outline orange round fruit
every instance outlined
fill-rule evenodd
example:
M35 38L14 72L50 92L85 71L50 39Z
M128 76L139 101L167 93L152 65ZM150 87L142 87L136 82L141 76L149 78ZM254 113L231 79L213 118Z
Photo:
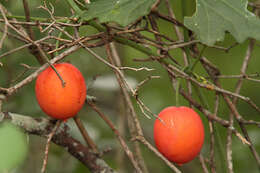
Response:
M54 66L62 78L65 82L65 85L63 87L61 80L52 68L50 67L47 68L39 74L37 78L35 87L36 97L39 105L44 112L51 117L58 119L65 120L74 116L77 114L84 104L86 96L86 86L84 78L79 70L74 66L68 63L60 63L58 64L54 64Z
M171 106L164 109L159 113L158 117L155 121L154 126L154 139L156 147L168 160L177 164L181 165L190 161L194 159L199 153L203 145L204 141L204 129L202 121L199 115L192 109L184 106L178 107Z

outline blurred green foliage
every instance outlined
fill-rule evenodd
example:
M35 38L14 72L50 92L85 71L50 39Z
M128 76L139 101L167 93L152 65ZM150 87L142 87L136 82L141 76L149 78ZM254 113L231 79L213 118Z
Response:
M139 97L153 112L157 114L164 108L171 105L175 105L175 94L166 71L158 63L152 62L137 62L133 60L136 58L146 58L147 56L131 48L121 45L117 45L122 59L123 66L140 67L145 66L156 70L149 72L141 71L137 72L131 71L125 71L126 75L140 82L150 75L160 75L161 79L154 79L145 84L139 91ZM97 97L98 105L107 116L119 127L119 120L120 116L124 116L121 112L122 107L119 90L108 90L94 87L96 76L109 76L113 75L113 71L108 67L90 55L87 51L81 49L66 58L63 61L68 61L78 67L85 77L88 88L87 94ZM39 172L41 167L44 151L46 141L38 137L30 137L29 144L25 142L25 136L13 128L5 125L0 125L0 153L4 142L8 142L8 147L16 156L12 158L10 152L4 160L1 152L0 156L0 170L2 161L10 162L10 167L19 165L25 156L27 144L29 148L27 156L28 160L14 172L20 173L33 172ZM126 172L131 172L131 166L128 160L124 155L122 150L113 133L105 123L92 111L90 107L85 106L79 113L91 135L94 139L98 146L102 149L112 148L112 151L106 154L104 158L113 168L117 168ZM28 50L24 49L16 53L7 56L0 59L4 66L0 68L0 87L7 87L11 86L30 74L33 70L28 71L21 77L17 78L25 69L19 64L24 63L34 67L40 66ZM220 69L222 74L227 75L240 74L240 70L246 51L249 41L245 41L226 52L215 48L207 48L204 55ZM34 81L24 87L6 101L3 106L4 111L9 111L24 114L35 117L46 116L40 109L37 103L34 92ZM80 173L89 171L82 164L72 157L63 149L51 144L47 172L54 173ZM242 173L247 172L250 168L250 173L255 173L259 172L257 165L248 147L234 136L233 139L233 145L234 168L236 173ZM142 146L144 157L150 172L171 172L171 170L156 156L145 147ZM259 94L260 87L259 83L250 81L245 81L240 94L249 97L259 106L260 99ZM136 104L135 106L145 135L149 142L153 143L153 126L154 118L148 119L144 116ZM260 73L260 62L259 58L260 52L259 41L257 41L248 67L247 74ZM259 113L254 110L243 101L238 101L238 110L245 119L252 119L260 121ZM49 0L54 7L56 16L71 16L68 4L63 0ZM24 15L22 1L10 0L1 2L13 15ZM176 35L172 25L158 18L158 23L160 31L171 38L176 40ZM260 152L260 137L259 128L252 126L246 126L249 134L252 139L257 151ZM184 172L194 173L202 172L202 170L197 157L195 160L179 168ZM39 17L50 17L44 10L37 8L42 3L39 1L29 1L32 16ZM202 153L205 157L209 157L209 133L208 122L204 115L201 114L205 127L206 135L205 142ZM182 0L171 1L172 7L178 21L183 21L182 4ZM0 50L0 54L22 45L21 43L9 38L5 42L4 47ZM214 107L215 99L215 92L202 89L212 112ZM224 119L228 119L229 110L223 99L221 99L218 115ZM222 86L227 90L233 90L238 79L221 79ZM220 137L223 151L225 152L226 136L227 129L217 124L216 126L220 131ZM236 42L230 34L226 34L224 42L217 42L218 46L228 47ZM170 53L178 62L183 63L181 49L173 49ZM93 28L88 26L80 28L80 35L86 35L98 32ZM195 10L195 1L187 1L187 13L192 15ZM219 150L216 150L217 171L226 172L221 164L220 159ZM83 141L72 121L69 121L72 133L79 140ZM202 76L207 77L206 73L198 63L195 69L196 73ZM101 56L106 58L104 48L95 48L94 50ZM122 125L129 143L131 137L128 133L127 124ZM38 30L38 28L34 28L37 40L43 36ZM180 101L180 105L190 105L181 96ZM162 13L166 13L166 9L163 3L159 7ZM185 81L181 79L181 84L185 86ZM117 161L122 158L120 163Z
M0 125L0 157L1 155L0 164L0 172L7 172L15 168L20 165L25 160L27 153L28 148L26 140L26 135L16 127L13 125L9 123L3 123L1 124Z

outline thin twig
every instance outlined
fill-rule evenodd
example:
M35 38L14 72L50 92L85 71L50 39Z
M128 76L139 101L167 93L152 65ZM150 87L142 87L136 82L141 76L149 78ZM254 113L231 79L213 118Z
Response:
M34 44L32 43L27 43L29 44L25 44L21 46L11 50L0 55L0 58L7 56L18 51L28 47ZM46 40L50 39L52 37L48 36L46 37L45 37L39 40L35 41L36 45L37 44Z
M113 131L117 137L126 154L131 162L136 171L141 173L142 171L139 166L135 159L135 158L132 152L129 148L127 144L123 138L113 124L112 121L109 120L106 115L103 114L97 107L94 103L90 102L87 103L92 107L92 109L96 111L98 114L107 124Z
M174 29L178 38L180 42L183 42L184 40L184 36L177 25L173 24ZM166 8L167 6L168 13L171 18L176 18L171 5L169 0L165 0ZM184 48L185 47L182 47L182 51L184 63L185 67L188 67L189 63L187 54ZM192 86L190 81L187 82L188 93L191 95L192 93ZM196 40L191 40L194 41ZM189 45L184 45L187 46ZM177 95L176 97L178 97Z
M181 171L173 164L168 160L155 148L148 142L146 141L144 137L140 136L135 136L137 137L132 140L137 140L141 142L142 143L157 156L161 159L174 171L176 172L174 173L181 173Z
M134 122L134 127L136 128L131 129L136 133L131 133L132 137L135 137L135 135L143 135L143 133L142 128L135 112L134 107L131 100L130 95L129 96L125 83L122 81L125 81L125 78L123 73L119 70L114 70L115 72L116 77L122 92L125 100L130 110L130 114L133 122ZM134 143L135 147L135 156L137 159L138 164L143 172L148 172L147 168L145 164L142 156L140 147L138 143ZM114 58L112 54L111 48L108 42L106 45L106 49L108 57L109 60L112 65L113 63L113 66L116 66ZM133 90L132 88L131 90ZM118 60L119 62L119 59Z
M49 151L50 144L53 137L59 127L60 127L62 120L57 120L57 121L54 127L51 132L48 136L47 142L45 150L45 154L42 167L41 172L42 173L44 173L46 169L48 159Z
M33 80L38 76L38 74L46 68L48 67L48 65L47 63L43 65L37 70L20 82L13 86L7 89L5 88L1 88L0 86L0 91L4 92L9 96L11 95L19 89L21 88L32 81ZM52 64L60 60L74 52L80 48L80 46L77 46L77 45L70 48L57 56L51 60L50 61Z
M152 71L155 69L151 69L146 67L137 68L129 67L117 67L121 70L126 70L139 71L144 71L142 70L148 71Z
M23 0L24 12L25 12L26 22L30 22L30 11L29 6L27 0ZM35 37L32 29L30 25L27 25L26 27L30 37L32 40L35 40Z
M215 134L216 136L214 129L214 125L215 125L213 121L211 120L209 120L210 139L210 155L209 164L211 171L211 173L216 173L215 154ZM218 93L216 93L216 96L214 108L214 115L217 116L219 108L220 101L220 97Z
M22 33L17 29L13 26L7 21L7 23L6 24L12 29L25 39L30 42L35 46L36 46L39 52L39 54L37 53L33 54L38 58L36 59L40 62L38 63L43 63L44 60L49 64L49 65L55 72L61 81L63 87L65 87L66 82L63 79L59 73L53 65L54 64L51 64L49 60L48 59L48 58L42 49L39 45L40 44L37 44L30 38ZM42 58L44 58L44 59L43 61Z
M187 74L184 72L180 70L174 66L170 64L166 67L168 67L173 70L181 74L185 79L189 80L194 83L201 87L211 90L212 90L222 93L235 97L237 97L247 102L251 99L250 98L234 93L230 91L228 91L212 84L206 84L202 83L195 79L191 77Z
M4 10L1 4L0 5L0 10L2 15L4 19L5 24L4 25L4 30L3 35L0 41L0 51L2 49L3 43L7 35L8 29L8 21L5 14Z
M73 118L75 122L83 137L85 141L92 150L96 153L98 153L98 149L96 145L89 135L83 124L78 116L74 116Z
M233 172L232 155L232 133L231 128L233 128L233 123L234 119L232 111L229 116L230 116L230 123L227 134L227 146L226 144L227 152L227 160L229 173L233 173L234 171ZM240 72L241 70L241 76L243 76L246 74L247 67L250 59L254 44L254 40L250 40L250 43L249 43L245 58L244 60ZM241 77L237 83L236 86L235 93L239 94L242 86L243 78L244 77ZM237 101L237 100L236 96L232 101L235 106Z
M199 156L199 160L202 166L202 168L204 172L205 173L209 173L209 172L206 165L205 160L202 154L200 152Z
M148 76L148 77L139 83L136 87L134 91L135 94L134 95L136 96L140 88L146 83L152 79L157 79L161 77L159 76Z

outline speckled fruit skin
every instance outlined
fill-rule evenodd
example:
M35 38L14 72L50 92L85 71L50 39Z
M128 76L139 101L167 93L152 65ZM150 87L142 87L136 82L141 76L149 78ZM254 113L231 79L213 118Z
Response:
M86 95L86 86L84 78L79 70L74 66L68 63L62 63L58 64L53 65L57 70L63 79L66 83L65 87L63 87L61 81L53 69L49 67L39 74L37 78L35 87L36 97L39 105L44 112L51 117L58 119L65 120L72 117L76 115L82 107L85 101Z
M158 115L161 120L156 119L154 125L154 136L155 144L158 150L170 161L181 165L190 161L194 159L199 153L203 145L204 141L204 129L203 124L200 117L193 109L187 107L181 106L183 107L176 107L172 106L164 109Z

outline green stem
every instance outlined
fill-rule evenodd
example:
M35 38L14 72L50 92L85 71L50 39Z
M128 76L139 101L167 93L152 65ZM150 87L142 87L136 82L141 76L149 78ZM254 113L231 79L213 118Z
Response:
M58 49L60 41L58 40L56 40L55 47L57 49ZM58 38L61 38L63 34L63 32L60 32L58 36ZM57 51L53 54L56 56L58 56L58 51ZM65 23L70 23L70 20L69 20ZM63 29L65 28L64 26Z
M193 64L190 65L190 71L193 71L196 65L200 60L203 54L207 47L207 46L204 45L202 49L203 50L201 50L199 55L193 63Z
M175 98L176 100L176 105L177 107L180 106L179 99L179 95L180 81L182 79L179 78L176 83L176 90L175 88L176 92L175 90L176 94Z
M30 17L31 22L32 21L46 22L50 22L53 21L49 18L37 17ZM10 15L7 15L9 16L5 16L9 19L17 19L24 20L26 19L25 16ZM62 19L56 19L56 22L66 22L71 19L67 18L64 18Z
M119 43L130 46L131 47L142 52L147 55L151 56L155 56L158 57L159 55L155 52L152 51L152 50L141 45L136 43L136 42L129 40L128 39L117 36L113 37L115 41L117 41ZM105 32L107 31L105 27L99 24L92 20L91 20L87 22L89 23L87 24L89 24L93 27L97 29L97 30L101 32Z
M83 13L83 12L77 5L74 1L75 0L67 0L67 1L71 7L77 14L78 15L84 14Z

